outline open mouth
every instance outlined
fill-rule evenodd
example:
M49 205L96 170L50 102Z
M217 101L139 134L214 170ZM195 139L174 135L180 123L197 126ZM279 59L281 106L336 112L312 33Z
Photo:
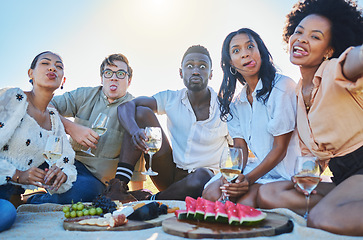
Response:
M293 50L294 55L300 56L304 56L308 55L308 52L303 48L299 46L295 46L294 45Z
M115 85L111 85L110 88L111 91L116 91L117 90L117 86Z

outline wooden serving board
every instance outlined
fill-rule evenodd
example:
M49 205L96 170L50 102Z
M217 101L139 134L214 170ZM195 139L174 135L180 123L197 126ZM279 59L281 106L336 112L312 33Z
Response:
M69 219L64 220L63 224L63 228L66 230L73 231L127 231L138 230L156 227L161 225L164 220L174 216L176 215L174 213L170 213L168 214L159 216L158 218L146 221L142 221L128 220L128 222L124 225L117 227L104 227L93 225L82 225Z
M63 229L71 231L128 231L144 229L156 227L161 225L164 220L175 216L174 212L165 215L161 215L157 218L151 220L145 221L140 221L130 220L124 225L117 227L104 227L92 225L82 225L78 223L73 219L65 219L63 223ZM166 200L162 200L158 201L167 205L171 208L175 207L179 207L181 209L185 209L185 201ZM144 202L146 205L152 201L139 201L132 203L123 205L128 206L132 206Z
M285 216L275 213L267 213L267 218L257 225L255 226L232 226L227 224L219 223L214 223L201 221L187 220L177 220L176 217L169 218L162 222L162 227L165 232L174 235L186 238L200 239L201 238L220 238L224 239L229 238L243 238L263 236L272 236L277 235L284 233L291 232L293 228L293 223Z

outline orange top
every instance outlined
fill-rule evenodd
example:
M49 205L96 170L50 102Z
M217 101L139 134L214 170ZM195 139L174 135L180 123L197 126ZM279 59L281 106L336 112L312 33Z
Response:
M314 87L312 93L311 106L309 112L306 111L302 95L302 82L300 80L297 86L296 93L298 98L297 117L297 126L303 155L311 155L311 153L321 160L328 160L334 157L343 156L354 151L363 145L363 76L360 76L356 82L352 82L345 78L342 72L342 63L345 61L347 53L353 48L349 48L337 59L328 60L323 62L315 74L313 81Z

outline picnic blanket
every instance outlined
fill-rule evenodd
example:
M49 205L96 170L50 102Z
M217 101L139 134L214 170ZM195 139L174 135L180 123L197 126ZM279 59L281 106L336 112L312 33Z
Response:
M148 229L133 231L121 231L117 232L113 231L92 232L76 231L67 231L63 229L64 214L61 210L63 206L56 204L30 205L21 205L18 209L17 219L11 229L0 233L0 239L8 240L23 239L75 239L79 240L108 239L128 239L136 240L140 239L151 240L179 240L184 238L168 234L163 231L161 227L157 227ZM293 232L271 237L264 237L248 238L252 240L264 240L268 238L275 240L304 240L302 239L317 240L325 239L334 240L350 240L363 239L363 237L351 237L338 235L316 229L306 227L306 222L302 217L287 209L273 209L268 211L278 213L289 217L294 222L294 227Z

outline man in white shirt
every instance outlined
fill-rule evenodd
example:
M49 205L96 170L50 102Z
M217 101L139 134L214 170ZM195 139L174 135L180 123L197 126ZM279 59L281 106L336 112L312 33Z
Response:
M151 199L171 199L184 200L186 196L196 197L201 196L204 185L213 175L213 169L217 169L221 153L224 147L227 147L228 131L226 123L221 121L217 95L207 84L212 75L212 63L208 50L204 47L199 45L188 48L183 57L180 74L186 88L176 91L169 90L158 93L151 97L139 97L118 107L118 118L126 131L121 149L120 160L116 175L116 180L111 188L120 189L117 185L127 183L131 178L134 166L142 153L147 156L148 148L145 143L147 139L143 129L148 126L155 127L161 127L155 114L167 114L167 124L171 145L162 131L162 145L160 149L153 157L152 168L159 175L150 177L160 192L152 196Z

